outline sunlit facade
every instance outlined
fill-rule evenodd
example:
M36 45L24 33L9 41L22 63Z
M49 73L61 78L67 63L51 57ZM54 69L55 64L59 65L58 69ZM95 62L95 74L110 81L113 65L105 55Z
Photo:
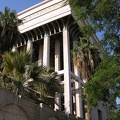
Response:
M19 13L18 14L18 18L23 20L23 24L19 26L19 30L22 34L21 38L21 42L20 42L16 45L18 49L20 49L25 46L27 50L32 49L34 50L34 56L39 65L42 64L48 67L52 67L58 74L58 80L60 81L62 88L63 93L62 94L58 93L56 93L55 100L56 101L55 108L56 109L63 111L70 114L73 114L79 117L84 118L84 112L83 101L81 96L82 94L80 88L84 83L81 79L79 70L78 69L73 63L70 52L74 47L73 41L78 39L83 36L82 35L79 30L79 26L83 26L86 24L85 21L79 21L75 24L75 17L74 13L71 8L70 5L64 5L64 0L46 0L25 10ZM96 42L96 46L98 44L99 47L99 43L98 40L95 34L90 37L91 42ZM100 47L101 51L103 50Z

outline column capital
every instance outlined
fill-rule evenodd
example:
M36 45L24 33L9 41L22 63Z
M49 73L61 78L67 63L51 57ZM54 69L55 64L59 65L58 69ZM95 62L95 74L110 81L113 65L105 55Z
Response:
M15 46L12 47L12 52L16 52L17 51L17 47Z
M49 36L49 32L47 31L46 30L44 37Z
M68 30L68 26L63 26L63 31L66 30Z

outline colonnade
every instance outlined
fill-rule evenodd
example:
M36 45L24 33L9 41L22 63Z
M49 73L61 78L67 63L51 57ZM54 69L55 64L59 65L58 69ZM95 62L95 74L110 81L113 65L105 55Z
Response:
M61 95L60 93L56 93L55 98L55 100L57 104L55 104L55 109L61 110L61 104L64 104L64 111L69 114L74 114L79 117L83 118L83 109L82 100L81 93L82 95L80 88L83 83L81 79L80 78L80 74L79 70L77 66L74 66L74 72L71 71L71 67L70 60L71 62L70 55L70 40L69 29L66 27L63 28L63 34L62 32L63 38L62 36L63 42L63 70L60 70L60 42L59 40L55 40L55 53L54 58L55 60L54 67L55 65L54 69L57 73L58 71L58 79L64 87L63 86L64 91L63 93L64 99L64 103L61 103ZM45 33L43 45L40 44L39 48L38 61L39 65L42 64L49 68L50 66L50 36L46 34ZM30 43L29 39L27 45L27 50L32 49L32 42ZM62 82L61 82L59 78L62 74L64 79ZM73 81L74 85L73 89L71 86L71 85ZM73 101L75 106L73 110Z

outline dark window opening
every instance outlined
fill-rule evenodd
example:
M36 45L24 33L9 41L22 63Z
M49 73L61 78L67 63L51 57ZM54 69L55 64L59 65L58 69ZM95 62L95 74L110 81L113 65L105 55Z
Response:
M102 120L102 111L98 109L98 120Z

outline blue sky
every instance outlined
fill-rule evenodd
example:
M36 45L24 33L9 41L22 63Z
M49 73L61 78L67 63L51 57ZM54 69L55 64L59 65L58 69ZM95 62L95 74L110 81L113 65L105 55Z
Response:
M16 10L17 13L21 11L26 9L27 8L32 6L43 1L44 0L0 0L0 11L2 11L3 12L6 5L9 9L10 7L10 10Z

